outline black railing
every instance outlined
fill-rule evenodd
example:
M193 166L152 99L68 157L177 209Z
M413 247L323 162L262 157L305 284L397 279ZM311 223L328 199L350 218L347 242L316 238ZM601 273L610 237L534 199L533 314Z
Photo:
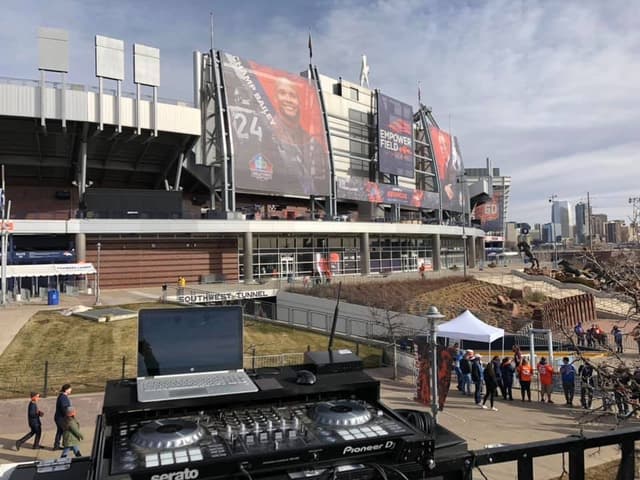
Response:
M568 480L585 480L585 450L610 445L621 445L621 457L617 475L610 477L623 480L634 479L635 465L635 441L640 440L640 426L622 428L608 432L589 433L551 440L534 442L513 446L505 446L473 451L471 457L466 461L467 471L471 471L477 467L508 462L517 462L517 480L531 480L535 478L533 462L535 458L558 454L568 453Z

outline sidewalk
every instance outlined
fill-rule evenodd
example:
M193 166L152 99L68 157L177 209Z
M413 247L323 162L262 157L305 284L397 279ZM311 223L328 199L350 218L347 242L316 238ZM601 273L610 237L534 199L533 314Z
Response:
M550 405L537 402L535 393L533 403L522 403L519 399L512 402L500 400L496 401L498 412L480 409L473 404L473 399L462 395L453 388L447 401L445 410L438 415L438 423L467 440L469 449L483 449L489 444L514 444L559 438L580 433L579 418L584 415L584 410L567 408L559 403ZM14 446L15 440L27 432L24 412L29 399L3 400L0 412L0 464L58 458L61 452L51 450L55 428L53 421L55 398L51 397L40 401L45 416L43 420L43 445L48 448L35 451L30 448L30 441L17 452ZM391 380L391 368L381 368L367 371L381 383L382 401L391 408L410 408L428 411L429 407L413 401L414 391L411 375L406 374L397 381ZM70 397L78 412L78 418L85 437L80 447L82 455L90 455L94 435L95 419L101 410L103 395L98 393ZM557 478L562 472L562 456L556 455L535 461L535 476L540 479ZM482 467L483 473L493 480L510 480L516 477L516 463L510 463ZM593 452L585 452L585 463L587 467L619 458L619 453L615 447L606 447ZM582 424L583 431L599 431L611 429L612 424ZM481 477L477 471L473 474Z

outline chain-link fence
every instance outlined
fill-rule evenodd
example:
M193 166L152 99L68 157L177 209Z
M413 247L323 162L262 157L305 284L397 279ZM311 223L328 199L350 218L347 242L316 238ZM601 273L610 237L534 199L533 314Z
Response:
M0 363L0 398L13 398L26 396L31 391L39 391L43 396L55 396L63 384L68 383L72 384L76 393L100 392L104 390L105 385L108 380L128 378L136 378L137 359L123 356L119 359L107 358L96 358L92 364L84 364L56 359L44 360L39 365L11 364ZM278 354L274 355L259 355L255 352L244 355L244 369L271 368L304 364L304 352Z

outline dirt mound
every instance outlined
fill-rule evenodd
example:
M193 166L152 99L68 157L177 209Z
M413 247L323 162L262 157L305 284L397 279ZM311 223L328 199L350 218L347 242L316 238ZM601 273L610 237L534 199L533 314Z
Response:
M341 298L345 302L419 315L424 315L429 305L436 305L446 319L452 319L467 309L471 311L484 322L511 331L516 331L531 318L536 304L528 303L526 292L516 291L506 287L469 278L466 279L456 276L430 280L399 280L389 279L342 285ZM291 291L327 298L336 298L337 285L315 287L311 289L296 289Z

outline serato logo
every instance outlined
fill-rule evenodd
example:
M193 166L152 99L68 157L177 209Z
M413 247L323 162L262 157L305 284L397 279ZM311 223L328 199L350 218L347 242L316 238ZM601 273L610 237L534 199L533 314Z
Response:
M190 469L187 467L182 471L158 474L151 476L150 480L194 480L199 478L199 470L195 469Z
M394 441L386 441L388 442L378 444L362 446L357 447L351 446L346 446L343 451L343 455L352 454L358 454L375 452L380 450L387 449L392 449L396 446Z

